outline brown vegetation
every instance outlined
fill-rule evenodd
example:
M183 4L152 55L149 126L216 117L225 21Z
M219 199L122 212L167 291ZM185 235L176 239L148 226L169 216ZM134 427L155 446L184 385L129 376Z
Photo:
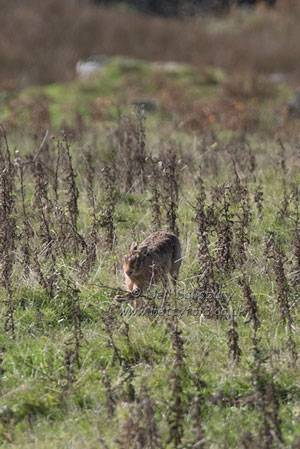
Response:
M299 277L299 194L295 182L299 176L294 162L298 155L298 146L281 143L278 158L271 149L253 146L244 136L223 142L217 136L202 135L203 141L192 149L189 143L171 151L163 146L156 154L143 151L142 166L140 148L145 149L148 141L141 129L141 114L132 114L131 119L121 116L115 130L104 136L107 146L116 141L115 151L105 155L94 146L86 150L88 137L94 128L83 129L83 134L69 141L67 135L49 140L47 132L37 150L20 154L12 149L2 126L0 145L0 233L3 306L3 331L10 345L27 337L31 342L47 336L52 339L55 327L61 324L67 328L57 371L52 369L52 360L44 349L45 364L41 369L39 359L30 362L35 382L45 381L55 387L55 401L65 411L64 402L81 388L87 368L87 354L92 346L89 333L91 322L104 336L91 384L103 384L102 400L106 420L115 418L119 407L126 412L115 438L115 446L124 449L134 447L164 447L163 440L172 447L209 447L208 412L218 407L223 411L228 407L256 414L257 419L248 432L237 435L240 447L275 448L286 441L288 433L281 411L290 400L293 407L299 395L292 389L284 390L273 372L286 369L293 380L297 372L298 356L297 324ZM151 220L142 220L150 206L154 212L155 225L167 230L179 229L186 249L176 296L170 294L161 319L148 320L155 333L163 329L162 344L168 346L158 359L159 350L147 339L143 350L136 350L137 332L142 332L146 322L130 321L121 305L112 301L121 278L121 258L132 232L148 234L153 230ZM237 380L235 369L246 372L243 390L229 392L205 373L206 361L212 356L214 365L219 363L214 353L228 344L222 360L223 377L228 363L228 385ZM133 144L135 149L131 163L140 181L144 175L144 183L127 181L128 167L122 162L124 147L120 143L120 128L123 136L140 129ZM195 336L211 325L211 329L224 328L226 337L213 340L204 334L199 363L191 357L198 349ZM165 379L154 386L139 371L143 364L157 373L165 362ZM159 291L147 293L144 310L150 311L162 297ZM270 338L274 339L273 321L282 330L280 341L269 347ZM167 314L169 303L178 311L184 307L187 318ZM26 409L29 417L42 413L32 403ZM20 315L27 311L33 312L20 329ZM140 255L151 243L146 239L139 250L131 253ZM86 289L98 288L93 307L93 293L86 296ZM160 427L157 413L162 407L166 410ZM11 426L23 419L11 412ZM111 356L99 363L106 349ZM197 326L192 338L188 327ZM126 299L129 305L136 299L128 295ZM262 192L261 182L270 177L270 184L264 183ZM196 309L198 319L188 313ZM187 426L192 426L193 433L186 433ZM268 194L268 188L275 191L275 196ZM54 318L49 323L49 309ZM5 364L6 370L16 364ZM206 322L200 329L200 319ZM35 296L29 285L38 292ZM163 383L168 386L165 394Z
M203 67L208 64L222 67L232 72L245 69L261 73L281 72L299 76L298 64L300 53L299 26L300 9L297 1L278 1L275 10L266 10L259 8L254 12L247 14L233 9L226 19L216 18L209 20L205 17L188 18L183 20L165 19L144 16L137 13L112 9L93 5L86 0L80 2L73 0L25 0L21 2L17 0L0 0L0 61L1 67L0 90L8 90L32 84L41 84L71 79L75 73L75 65L78 60L95 54L122 55L151 60L173 60L191 63L199 67Z

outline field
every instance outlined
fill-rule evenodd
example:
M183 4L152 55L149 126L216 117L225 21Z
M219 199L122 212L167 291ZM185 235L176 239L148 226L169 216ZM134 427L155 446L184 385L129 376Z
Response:
M1 94L0 189L1 310L0 347L0 448L111 449L220 449L297 449L300 444L299 296L300 278L300 196L299 117L291 115L290 101L294 94L295 80L272 83L269 76L258 69L234 73L225 66L151 63L144 60L111 57L101 73L93 79L29 86L20 90L8 90ZM131 301L117 302L113 298L124 291L123 258L133 241L140 242L154 230L168 230L178 234L184 252L176 296L170 287L164 308L160 284L139 297L136 309Z

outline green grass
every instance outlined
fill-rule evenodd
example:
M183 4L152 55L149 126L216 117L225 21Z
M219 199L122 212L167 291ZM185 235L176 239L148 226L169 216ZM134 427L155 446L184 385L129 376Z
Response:
M163 122L163 112L146 117L146 150L162 159L168 148L178 148L179 186L178 223L183 252L177 303L172 295L170 316L154 312L141 316L126 304L120 305L112 302L117 289L123 286L122 259L134 239L140 242L153 231L149 183L141 192L136 172L133 187L125 189L126 165L114 119L117 110L110 105L108 115L96 125L92 121L90 104L97 98L108 98L111 103L125 100L124 110L135 125L137 119L128 103L138 94L158 98L170 82L183 88L187 97L197 92L197 99L219 97L224 75L212 67L206 79L187 66L162 74L150 63L112 59L102 74L92 81L30 88L16 95L20 109L14 129L9 127L8 135L15 169L25 162L25 199L26 211L32 232L29 236L30 263L26 270L24 263L25 225L22 209L20 177L16 175L13 193L15 203L16 235L10 276L14 330L9 328L9 288L1 287L0 370L0 441L3 448L37 448L74 449L151 447L138 441L151 425L145 404L148 396L152 405L151 419L158 439L152 446L173 449L194 447L197 430L201 429L205 448L242 448L250 447L295 448L300 434L299 360L292 366L288 326L282 321L273 259L268 258L266 251L268 241L273 235L285 255L284 268L288 282L293 324L291 334L298 352L299 348L299 310L298 291L292 282L296 264L294 236L297 202L292 195L300 181L297 164L297 147L289 136L285 136L287 172L281 169L278 143L254 134L235 136L231 129L219 127L215 133L193 133L177 127L177 111ZM91 237L92 215L85 162L86 150L90 151L95 171L94 188L97 218L108 201L102 169L104 163L112 164L114 160L111 149L115 149L118 158L114 220L116 239L113 249L107 249L104 226L97 228L98 244L95 264L88 273L82 270L88 253L67 243L66 254L62 252L61 230L57 206L68 216L68 184L63 152L58 168L58 204L53 189L58 143L50 137L39 155L45 174L43 179L49 201L42 209L48 218L55 245L52 255L46 253L45 231L35 197L37 179L28 155L40 145L45 129L35 138L35 124L26 105L44 95L47 99L54 133L61 139L56 129L64 122L74 127L73 116L79 111L85 122L82 132L69 137L79 196L78 231L88 243ZM200 163L206 194L206 214L212 206L216 212L215 229L209 229L209 250L215 258L218 251L222 202L217 204L212 189L223 184L235 189L232 159L236 162L241 184L249 190L250 221L247 230L246 263L240 266L237 229L242 210L242 203L230 196L230 207L234 237L233 250L235 266L227 270L222 265L214 268L216 278L222 285L222 293L230 299L228 312L236 312L236 327L241 356L238 364L229 358L228 334L232 319L201 316L191 298L195 288L195 279L202 269L198 257L197 223L193 219L198 194L197 171ZM246 303L239 280L244 273L258 304L261 325L258 331L259 357L253 349L253 324L245 313ZM181 403L182 442L178 445L171 438L175 399ZM259 216L254 195L259 184L263 190L263 214ZM176 322L182 340L184 356L180 363L174 332ZM268 447L262 425L265 416L271 427L272 441ZM46 281L54 276L52 297L43 285L36 261ZM264 405L262 392L273 380L275 399L268 396ZM284 444L275 436L274 413L278 419ZM284 188L289 202L281 218L277 213L283 208ZM163 215L162 229L166 229L166 199L161 204ZM260 356L262 361L258 386L257 361ZM256 167L251 173L250 154L255 157ZM157 185L161 189L165 181L162 171ZM181 311L177 321L174 310L175 306ZM73 359L77 342L79 359ZM130 91L139 82L140 92ZM151 168L146 160L147 177ZM27 124L22 130L17 121ZM194 417L199 402L198 420ZM130 94L122 96L127 88Z
M56 131L61 128L69 127L73 128L77 116L86 125L93 123L102 126L112 123L118 118L118 108L124 113L129 113L134 103L149 102L156 106L156 111L149 115L149 122L158 127L163 119L165 126L171 126L173 133L178 131L178 123L188 123L191 118L198 120L194 126L200 129L204 126L213 128L215 132L225 132L222 122L226 116L234 115L228 126L236 128L237 116L241 114L239 109L235 110L232 104L242 108L242 114L251 113L257 122L254 127L257 131L270 133L280 124L279 115L282 109L283 119L286 113L285 109L287 101L294 93L288 85L270 86L267 80L258 75L254 85L264 83L266 87L257 92L253 91L254 98L251 97L253 78L244 72L238 79L228 77L224 71L217 67L209 66L201 70L182 64L166 66L154 63L118 57L108 59L102 72L93 78L86 80L77 80L67 83L58 83L45 86L32 86L18 92L3 94L1 98L0 113L1 121L14 128L29 127L35 122L39 126L39 114L47 115L47 128ZM237 94L228 94L226 86L228 82L232 84L239 83ZM229 111L227 104L229 98L231 103ZM211 116L212 122L206 121ZM174 130L174 119L177 124Z
M66 372L64 357L67 343L72 334L72 321L69 310L73 297L60 290L51 301L39 287L16 285L14 291L16 338L12 339L2 328L1 335L1 347L5 348L3 355L1 389L1 429L2 447L91 447L97 447L100 435L109 447L115 447L115 433L131 414L125 408L133 406L126 400L127 388L122 382L124 368L113 362L113 351L100 316L110 308L112 294L93 285L99 280L113 287L122 284L121 257L129 245L131 225L138 223L138 231L150 232L147 197L137 194L122 195L118 203L117 216L123 218L117 222L118 243L112 255L106 254L104 260L100 249L98 263L91 277L91 284L78 280L71 256L69 266L62 262L61 269L74 279L79 289L78 298L82 315L81 326L83 336L80 352L80 365L75 368L74 378L66 393L64 389ZM239 344L242 350L242 357L238 366L228 362L227 336L228 322L183 315L179 322L185 346L186 378L183 382L183 401L189 403L193 396L193 387L189 379L199 371L206 385L203 391L205 402L202 419L207 442L212 447L240 447L240 430L245 433L260 426L259 411L245 400L254 390L251 380L253 361L251 337L251 327L243 316L238 317ZM265 217L250 230L249 259L246 269L251 276L251 284L258 302L262 324L259 334L261 351L270 357L276 367L275 383L279 391L281 405L279 410L287 445L300 430L296 421L290 421L290 417L300 404L298 388L299 375L286 365L286 330L280 320L272 278L266 278L262 269L263 262L251 263L251 256L263 259L260 248L261 241L270 227L281 233L284 245L290 246L289 223L277 223L273 208L267 207L268 198L272 198L269 185L265 184ZM168 432L165 417L165 404L171 401L169 376L173 366L173 350L164 317L143 317L133 316L122 319L117 308L112 312L114 317L113 332L114 342L124 363L133 369L133 385L137 395L146 384L154 403L162 439L166 441ZM184 251L184 259L181 276L187 290L191 288L188 280L194 273L195 242L194 225L191 221L192 209L182 201L179 211L179 220ZM111 419L107 416L103 370L110 376L112 388L121 391L115 414ZM229 275L228 292L235 292L232 300L237 308L243 301L235 279L239 274L238 270ZM273 194L275 188L280 195L280 181L275 182L275 173L269 173ZM185 425L186 439L194 437L190 427L191 418L187 415ZM117 277L111 275L113 259L118 263ZM124 322L128 322L130 341L124 335ZM190 198L195 197L188 180L186 186ZM233 400L240 400L244 405L231 405ZM79 209L85 214L85 206L82 202ZM183 299L179 306L186 306ZM293 336L298 343L297 333Z

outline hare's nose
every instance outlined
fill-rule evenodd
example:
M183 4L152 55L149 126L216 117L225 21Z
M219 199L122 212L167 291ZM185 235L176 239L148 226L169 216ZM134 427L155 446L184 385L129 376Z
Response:
M129 277L133 272L133 270L127 270L126 273Z

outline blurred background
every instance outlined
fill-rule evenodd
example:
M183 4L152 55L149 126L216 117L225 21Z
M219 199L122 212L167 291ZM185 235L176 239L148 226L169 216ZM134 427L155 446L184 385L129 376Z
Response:
M199 68L209 65L213 65L223 68L230 73L239 70L249 70L264 74L283 73L295 79L299 79L300 43L299 35L300 3L296 0L267 0L263 2L252 0L129 0L121 2L113 0L0 0L0 90L9 90L35 84L43 84L72 79L76 75L75 68L77 61L98 54L126 56L154 61L176 61L189 63Z
M75 131L87 125L116 121L118 106L125 106L125 114L132 105L144 105L158 123L170 121L170 134L175 128L189 131L222 130L236 133L261 132L273 138L283 131L290 136L297 133L300 116L300 27L300 2L296 0L129 0L121 2L114 0L0 0L0 117L7 129L34 125L36 133L51 128L69 127Z

